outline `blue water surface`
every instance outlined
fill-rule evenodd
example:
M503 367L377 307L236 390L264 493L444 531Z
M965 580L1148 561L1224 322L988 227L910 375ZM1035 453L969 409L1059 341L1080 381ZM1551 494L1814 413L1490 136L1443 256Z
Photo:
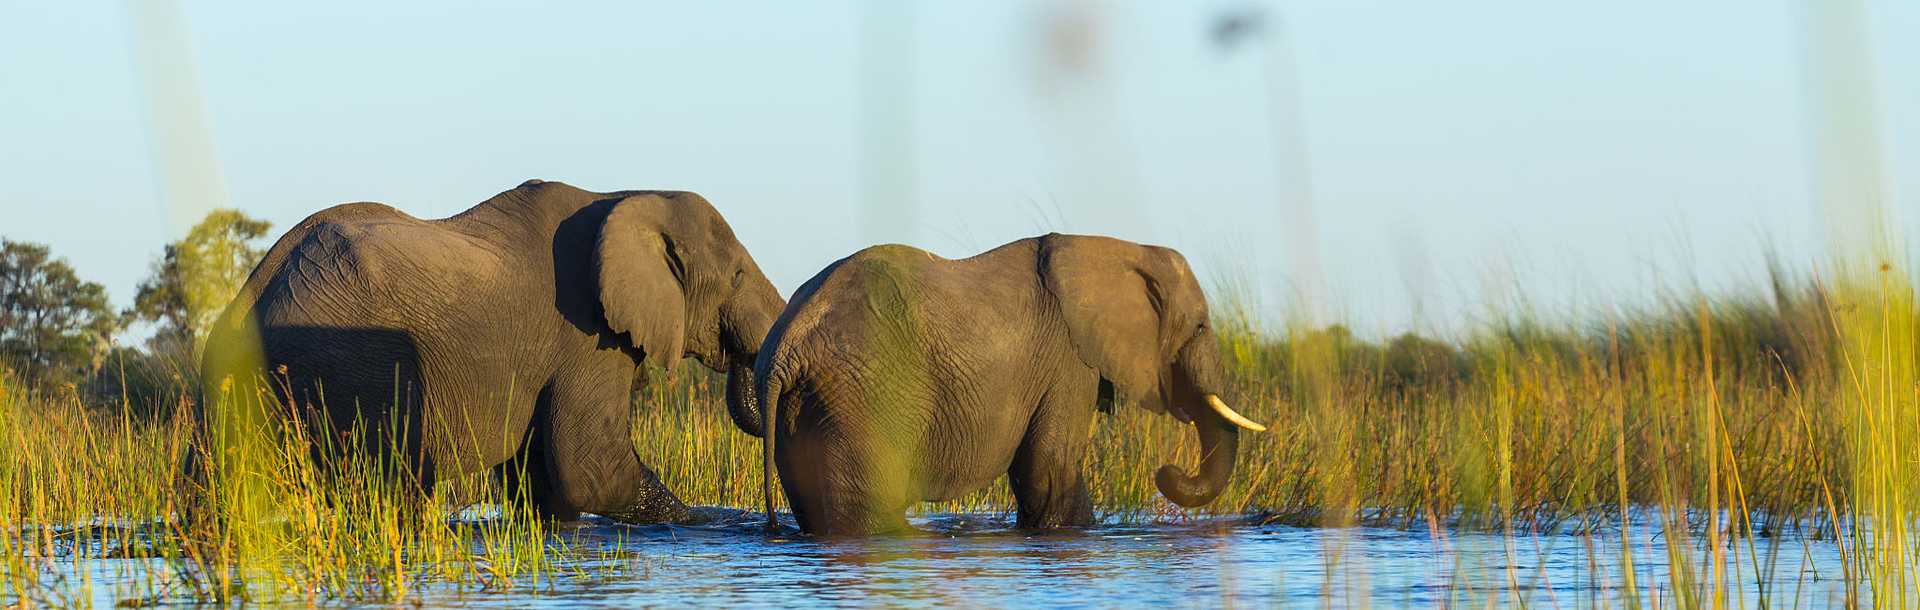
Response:
M716 521L702 526L631 526L596 517L556 526L548 545L564 551L563 568L504 590L476 590L429 584L411 593L407 605L477 607L823 607L856 606L915 607L1506 607L1561 608L1621 607L1623 595L1621 527L1561 527L1549 532L1373 527L1319 528L1269 524L1246 518L1146 524L1111 523L1090 528L1040 532L1018 530L1005 515L933 514L912 519L927 535L839 540L804 538L789 526L776 535L765 533L758 513L703 508ZM1764 596L1772 607L1839 607L1845 599L1835 545L1794 534L1759 538L1725 550L1728 606L1754 608ZM1657 527L1636 523L1628 536L1639 599L1669 607L1673 601L1671 555ZM112 581L132 572L122 559L83 559L96 606L136 602L168 605L188 600L116 600ZM1704 586L1709 565L1701 536L1689 536L1680 556ZM330 606L389 606L385 603L318 600Z

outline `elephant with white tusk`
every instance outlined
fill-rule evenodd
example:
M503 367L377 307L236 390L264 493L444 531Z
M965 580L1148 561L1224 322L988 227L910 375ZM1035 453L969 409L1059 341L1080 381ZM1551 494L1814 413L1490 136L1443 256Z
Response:
M1018 524L1025 528L1089 525L1094 517L1081 468L1097 403L1107 397L1173 416L1196 427L1203 455L1197 474L1169 464L1156 471L1155 483L1168 499L1188 507L1215 501L1231 479L1239 430L1265 431L1220 399L1226 381L1204 294L1181 254L1169 249L1101 237L1051 234L1011 243L967 259L948 260L899 244L869 248L828 266L798 290L761 347L755 369L764 403L768 513L773 514L772 470L777 471L802 530L823 536L906 530L903 512L915 502L945 500L979 489L1006 473L1018 502Z

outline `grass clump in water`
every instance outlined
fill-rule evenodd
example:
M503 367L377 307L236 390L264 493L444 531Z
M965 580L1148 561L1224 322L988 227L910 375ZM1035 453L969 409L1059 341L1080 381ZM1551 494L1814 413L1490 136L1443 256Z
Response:
M1232 485L1207 511L1310 526L1386 525L1430 532L1440 545L1456 527L1503 532L1509 556L1542 533L1566 527L1622 541L1617 553L1594 551L1594 576L1636 593L1621 604L1742 606L1747 586L1795 600L1804 577L1781 578L1770 562L1786 533L1836 540L1847 602L1885 607L1911 606L1920 590L1915 512L1920 503L1919 313L1908 273L1890 265L1822 281L1774 278L1764 289L1726 297L1679 295L1649 308L1557 322L1519 311L1449 341L1409 334L1372 342L1336 326L1267 330L1243 307L1219 306L1216 327L1236 384L1230 402L1272 430L1244 436ZM72 396L27 396L7 385L0 399L0 579L6 600L74 605L94 600L408 600L432 591L536 592L558 579L592 577L573 565L606 565L606 549L577 552L514 491L488 485L421 498L406 488L406 465L343 451L315 451L316 432L303 425L264 425L280 406L257 393L213 410L254 419L215 437L208 463L217 465L204 486L182 480L177 466L194 450L192 408L138 409L170 415L146 420L126 403L91 408ZM724 410L724 378L689 364L663 374L636 395L635 447L689 503L757 509L760 445L734 428ZM1151 475L1163 463L1194 463L1198 449L1189 426L1141 411L1122 410L1096 425L1085 471L1099 511L1119 520L1184 519L1191 515L1159 497ZM1004 484L926 510L1010 512L1015 505ZM1529 601L1537 575L1509 569L1504 590L1474 594ZM1329 549L1329 583L1365 570L1338 546ZM1666 561L1645 564L1632 551L1657 539ZM214 519L186 519L189 508L210 506ZM364 427L350 431L342 447L366 442Z

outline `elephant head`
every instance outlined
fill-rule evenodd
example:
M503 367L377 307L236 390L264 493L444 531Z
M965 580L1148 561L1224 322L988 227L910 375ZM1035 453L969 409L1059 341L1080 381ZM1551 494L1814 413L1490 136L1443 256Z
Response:
M662 191L626 194L613 203L599 232L594 254L601 306L607 325L642 355L644 362L665 368L690 355L712 370L729 373L727 396L729 412L735 424L750 435L761 436L760 406L754 391L753 365L761 342L786 303L737 239L724 219L705 199L695 193Z
M1265 428L1233 411L1219 397L1227 383L1203 291L1183 257L1174 250L1106 238L1054 234L1042 238L1040 256L1042 280L1057 302L1075 353L1111 387L1116 403L1133 403L1195 425L1203 454L1197 475L1171 464L1160 467L1154 481L1164 496L1185 507L1211 503L1226 487L1234 467L1239 428L1263 432Z

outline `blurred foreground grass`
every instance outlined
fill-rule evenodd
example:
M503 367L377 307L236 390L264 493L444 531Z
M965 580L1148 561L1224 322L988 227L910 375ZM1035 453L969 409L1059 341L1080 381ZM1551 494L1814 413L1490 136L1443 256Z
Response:
M1232 486L1207 512L1251 515L1267 521L1334 527L1362 524L1431 529L1480 528L1517 536L1558 526L1611 527L1623 513L1653 514L1676 557L1658 574L1634 567L1631 556L1593 558L1627 590L1685 607L1727 607L1729 592L1760 573L1755 541L1784 531L1838 541L1850 603L1906 608L1920 602L1920 534L1920 377L1915 357L1920 330L1911 275L1887 265L1833 274L1833 280L1789 279L1775 269L1768 287L1730 296L1680 295L1648 309L1556 323L1518 311L1450 342L1407 335L1374 344L1339 328L1265 328L1233 299L1215 295L1216 315L1236 383L1232 404L1273 429L1244 437ZM90 408L71 398L25 398L16 387L0 386L0 574L5 602L85 603L103 585L121 600L408 600L423 582L464 589L511 589L569 573L569 546L514 503L495 501L516 491L482 486L481 504L508 508L449 521L451 494L443 491L422 511L386 476L392 465L344 457L334 469L316 468L305 430L280 427L246 440L216 438L216 467L206 487L184 484L175 468L189 452L187 408L154 422L135 419L129 404ZM759 442L733 429L723 406L724 378L687 364L636 395L635 447L689 503L758 508ZM1160 498L1150 475L1160 464L1197 462L1195 435L1176 421L1134 408L1098 418L1086 470L1099 510L1120 519L1183 519L1192 516ZM1003 484L927 510L1008 511L1014 505ZM96 583L87 557L147 559L111 583ZM201 519L186 519L187 506L216 506ZM271 409L270 403L244 401L224 408ZM1704 549L1709 558L1697 561L1683 549Z

